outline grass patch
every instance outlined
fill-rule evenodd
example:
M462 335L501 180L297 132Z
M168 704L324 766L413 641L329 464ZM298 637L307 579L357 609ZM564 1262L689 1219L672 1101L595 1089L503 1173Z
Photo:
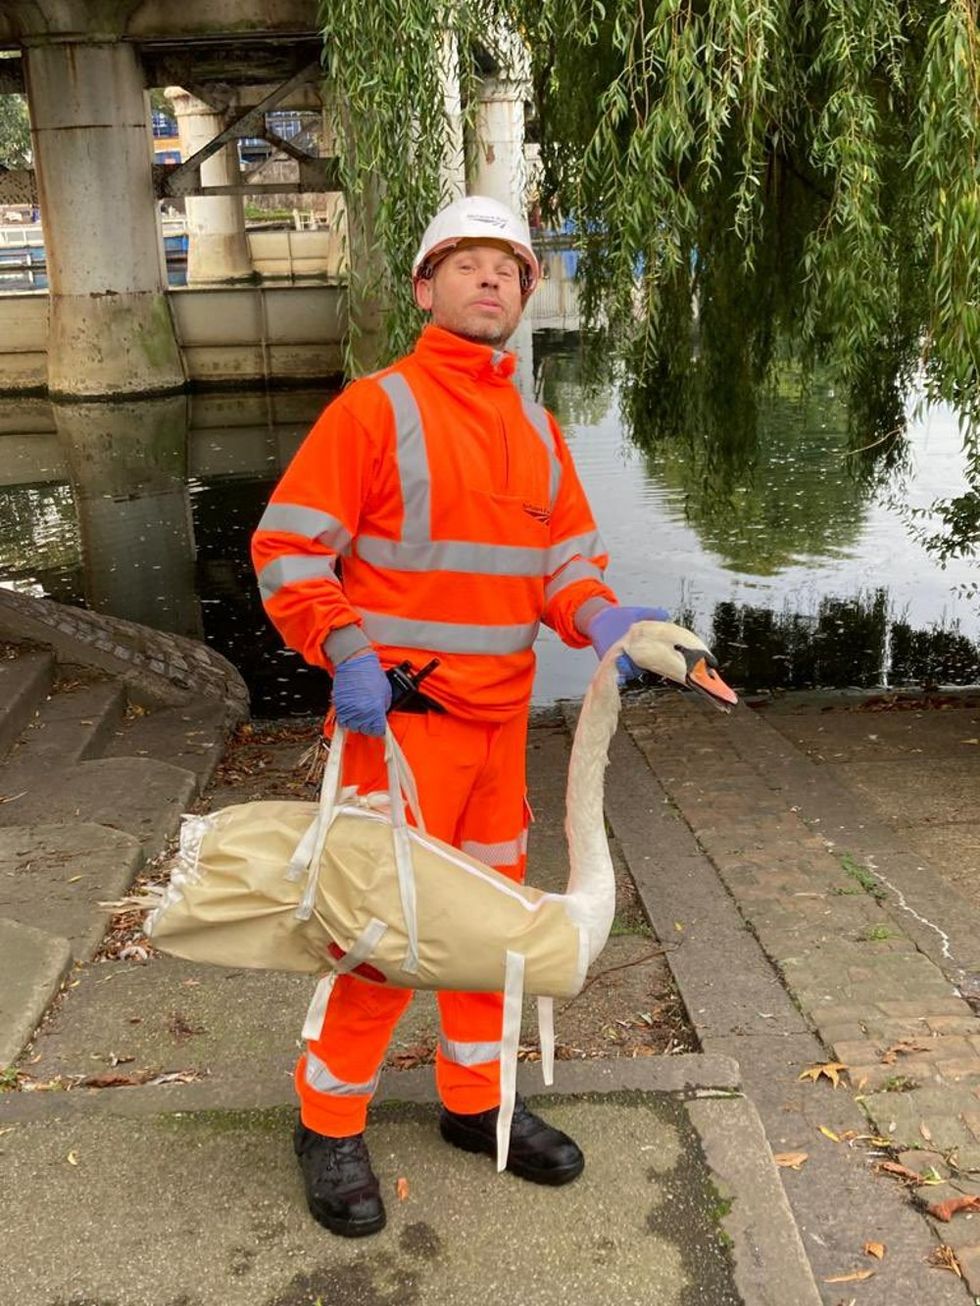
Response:
M885 896L879 881L870 869L856 861L848 852L841 857L841 866L845 873L849 876L867 893L880 903L884 901Z
M886 925L882 924L868 927L857 936L860 941L881 941L889 939L899 937L896 931Z
M886 1092L909 1092L915 1090L918 1086L918 1082L914 1079L908 1076L902 1075L896 1075L885 1080L881 1086L881 1091Z

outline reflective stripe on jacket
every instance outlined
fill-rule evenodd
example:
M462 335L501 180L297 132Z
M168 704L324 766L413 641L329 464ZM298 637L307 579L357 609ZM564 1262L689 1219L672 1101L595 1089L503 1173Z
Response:
M588 644L573 623L582 602L597 597L616 600L601 578L607 558L564 441L546 409L522 399L511 382L514 356L464 340L439 328L427 326L412 353L378 375L354 383L324 411L283 476L253 538L253 557L266 610L285 640L311 663L326 667L361 643L374 645L386 666L408 659L417 667L436 656L441 664L425 683L425 691L461 718L500 720L522 709L529 699L534 666L531 646L542 619L573 647Z

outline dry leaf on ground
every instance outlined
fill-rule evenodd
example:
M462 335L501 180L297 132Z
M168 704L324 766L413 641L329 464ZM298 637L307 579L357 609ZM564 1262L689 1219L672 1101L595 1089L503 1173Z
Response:
M884 1243L868 1241L864 1244L863 1251L868 1255L879 1260L884 1257L886 1249Z
M78 1166L78 1160L77 1153L71 1150L67 1155L66 1159L71 1166Z
M895 1176L918 1186L922 1184L923 1178L919 1173L894 1161L882 1161L875 1169Z
M874 1269L863 1269L848 1274L826 1277L822 1281L826 1283L841 1283L863 1281L868 1279L876 1273Z
M790 1152L774 1154L773 1159L778 1166L799 1170L804 1162L809 1159L809 1154L802 1151Z
M409 1184L407 1178L403 1177L399 1177L396 1182L396 1194L399 1201L406 1201L409 1195Z
M816 1083L822 1077L828 1078L836 1089L838 1085L840 1073L848 1070L846 1063L831 1062L813 1065L804 1070L797 1078L801 1081L807 1078Z
M980 1196L972 1195L961 1195L944 1201L930 1204L926 1209L931 1216L947 1223L955 1213L962 1211L971 1211L980 1210Z
M911 1055L917 1052L931 1051L928 1044L909 1039L903 1039L887 1048L880 1058L880 1062L884 1064L894 1064L899 1055Z
M933 1267L949 1270L961 1278L963 1277L962 1270L953 1249L947 1245L941 1244L929 1255L928 1264Z

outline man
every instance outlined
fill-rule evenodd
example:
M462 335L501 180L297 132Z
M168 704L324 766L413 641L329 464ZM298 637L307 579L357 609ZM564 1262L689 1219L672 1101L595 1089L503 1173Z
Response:
M534 663L531 646L541 619L572 647L594 646L600 655L638 619L666 617L662 610L621 607L601 576L607 559L566 446L553 418L539 405L522 400L511 381L516 360L504 350L540 274L526 224L497 201L471 195L442 209L426 229L413 269L416 302L430 317L412 353L381 373L353 383L324 411L277 487L254 537L253 555L267 612L289 645L332 674L335 718L350 731L342 778L363 792L387 788L382 745L392 689L385 671L408 660L416 671L438 659L422 690L393 709L389 722L416 775L427 830L516 880L523 879L529 813L525 791L525 742ZM385 1211L363 1136L367 1109L394 1026L412 993L341 974L330 993L319 1037L311 1040L295 1071L302 1113L295 1140L313 1218L337 1234L357 1237L383 1228ZM441 1035L436 1064L443 1138L461 1148L495 1156L502 1010L501 994L439 993ZM535 1183L562 1184L580 1175L585 1160L574 1142L517 1103L507 1169Z

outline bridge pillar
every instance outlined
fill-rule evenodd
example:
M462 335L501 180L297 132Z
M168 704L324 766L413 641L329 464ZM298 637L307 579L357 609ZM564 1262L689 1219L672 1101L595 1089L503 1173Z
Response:
M142 74L135 50L128 43L26 45L24 59L42 223L44 229L50 291L48 387L55 396L99 396L171 391L184 386L184 375L165 292L166 276L153 195L150 143Z
M185 201L188 235L187 281L189 285L227 282L253 279L254 275L246 237L243 201L240 195L223 196L188 196ZM177 122L182 159L186 160L213 139L225 126L222 116L201 100L179 87L168 87L165 93L171 102ZM229 144L202 163L200 177L203 186L231 185L242 180L235 144Z
M524 103L531 93L526 54L515 37L512 42L510 69L501 70L501 76L482 78L479 87L475 119L469 153L471 192L496 199L523 216L527 205L527 170L525 160L525 126ZM528 398L534 398L532 327L526 316L519 324L508 345L518 358L514 380L520 392Z

